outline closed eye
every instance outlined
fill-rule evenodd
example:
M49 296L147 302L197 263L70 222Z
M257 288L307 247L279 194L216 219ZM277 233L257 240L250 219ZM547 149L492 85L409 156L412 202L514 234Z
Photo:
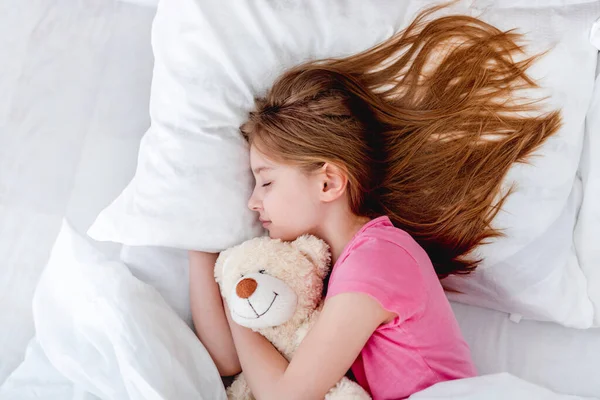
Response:
M263 183L262 187L266 187L270 185L271 185L272 182L269 182L264 184Z

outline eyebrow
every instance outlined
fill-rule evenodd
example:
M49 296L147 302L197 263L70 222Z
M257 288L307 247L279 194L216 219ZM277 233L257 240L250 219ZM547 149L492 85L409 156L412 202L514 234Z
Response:
M254 174L257 175L264 170L272 170L272 168L271 167L261 166L263 167L259 167L253 170Z

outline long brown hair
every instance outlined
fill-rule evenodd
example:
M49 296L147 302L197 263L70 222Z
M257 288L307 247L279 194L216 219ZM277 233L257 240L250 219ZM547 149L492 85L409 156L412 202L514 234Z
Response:
M537 105L540 101L516 97L520 90L538 87L525 71L537 56L528 57L517 41L521 37L515 31L502 31L476 18L460 15L445 16L428 21L428 17L443 6L437 6L421 12L409 26L386 41L362 53L345 58L314 61L295 67L279 77L264 98L256 99L256 108L241 129L246 139L266 153L310 171L320 167L326 162L339 166L347 173L349 203L354 214L370 217L388 215L394 225L410 233L428 253L439 276L471 272L480 260L471 258L471 251L488 239L502 234L490 225L511 190L502 191L502 181L512 164L522 161L560 127L559 111L542 113Z

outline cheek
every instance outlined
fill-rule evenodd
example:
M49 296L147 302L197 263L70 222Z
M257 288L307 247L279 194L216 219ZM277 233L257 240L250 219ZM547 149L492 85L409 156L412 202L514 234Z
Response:
M297 194L293 188L280 186L273 189L266 194L263 200L263 206L271 219L285 217L289 210L297 209Z
M318 202L313 197L309 187L306 185L297 185L289 184L284 187L282 186L271 192L269 198L265 198L264 205L269 215L273 220L277 219L280 224L300 227L308 224L312 224L312 219L318 215Z
M281 191L277 193L277 202L281 209L286 210L291 210L302 211L307 209L310 204L310 193L305 186L295 185L293 183L289 183L284 186L286 187L280 187Z

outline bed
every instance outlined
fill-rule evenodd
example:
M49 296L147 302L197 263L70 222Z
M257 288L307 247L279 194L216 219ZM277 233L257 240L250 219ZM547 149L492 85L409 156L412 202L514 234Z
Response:
M81 2L0 0L0 140L0 285L0 399L7 399L184 398L191 393L200 394L205 398L218 398L224 394L216 389L209 394L205 386L215 382L213 366L172 356L170 360L180 361L181 371L193 364L205 381L190 376L189 392L181 392L185 378L163 377L165 381L161 387L134 391L149 382L147 365L139 367L140 381L129 386L121 375L122 391L104 389L89 376L71 375L74 366L57 363L57 355L64 354L66 343L53 345L39 335L41 302L48 298L38 294L38 323L34 324L32 301L42 273L49 263L58 238L65 238L65 232L82 246L90 246L86 252L124 264L133 275L119 275L124 282L143 281L148 285L143 295L154 296L154 289L165 300L160 309L175 321L183 338L176 352L192 341L184 326L191 326L187 287L187 260L185 251L159 246L133 246L92 240L85 234L100 212L121 193L135 173L140 142L150 123L148 108L153 70L153 55L150 40L156 5L153 1L86 0ZM448 386L434 387L414 398L600 398L600 381L596 378L600 365L600 328L577 329L552 322L522 319L521 315L465 304L456 298L453 308L472 351L481 379ZM46 287L67 274L67 270L46 276ZM589 113L600 112L600 100L596 100ZM199 359L204 360L203 349L193 347ZM55 305L57 310L66 307L66 301ZM110 376L106 374L104 384L110 386Z

